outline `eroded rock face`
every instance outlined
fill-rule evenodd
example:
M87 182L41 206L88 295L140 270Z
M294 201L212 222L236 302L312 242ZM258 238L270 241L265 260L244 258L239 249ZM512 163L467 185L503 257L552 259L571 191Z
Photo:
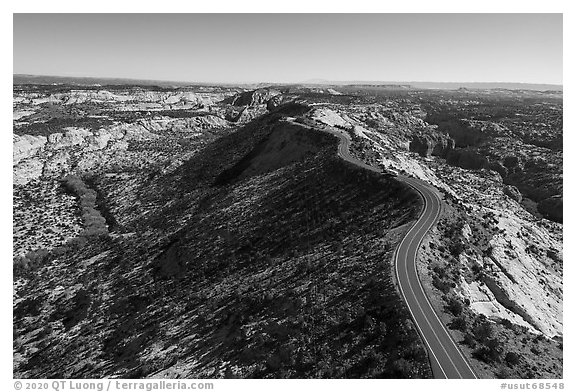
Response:
M523 318L517 314L509 310L502 305L488 285L474 281L469 284L464 279L461 283L461 290L463 297L469 299L471 309L480 314L482 314L491 319L505 319L509 320L515 324L528 328L531 332L536 332L536 329ZM499 293L498 286L494 285L492 287Z
M512 185L505 185L504 188L504 193L514 200L518 202L522 201L522 196L518 188Z
M87 141L87 137L94 135L90 130L84 129L70 128L64 133L54 133L49 135L48 138L50 145L53 149L57 149L66 148L74 146L78 146L83 144Z
M34 155L39 151L43 149L47 141L47 138L43 136L21 135L13 135L13 163L16 165L21 161Z
M436 133L437 134L423 134L414 136L409 146L410 151L416 152L424 157L429 157L433 155L441 157L445 157L448 153L454 149L454 140L444 135Z
M59 132L52 133L47 136L14 135L14 184L24 185L43 176L47 178L56 178L75 170L82 172L89 171L104 167L108 167L116 162L121 163L128 159L129 146L134 143L149 143L168 137L172 134L184 134L188 137L201 134L204 129L220 129L230 127L229 122L217 116L208 114L189 118L176 118L164 117L139 120L133 123L120 123L107 128L91 129L68 127ZM132 159L138 159L138 153Z
M244 124L261 115L267 111L262 104L257 106L246 106L238 108L236 107L230 108L225 114L225 119L230 122L238 124Z
M253 106L265 104L273 97L280 94L280 92L276 90L268 89L258 89L240 93L224 101L234 106Z
M504 126L495 122L464 119L460 119L458 120L440 121L439 123L440 129L448 132L450 136L454 139L457 147L477 146L489 138L507 136L511 132ZM429 120L435 123L434 119L430 118Z
M128 102L132 101L139 102L167 104L191 104L202 106L209 103L203 97L198 94L191 92L168 92L156 91L136 90L124 93L115 93L105 90L78 90L65 93L57 93L46 96L37 94L32 94L22 97L22 99L28 98L32 104L37 104L50 103L68 105L90 102Z
M102 163L100 152L116 147L126 150L127 144L115 146L116 142L122 140L147 140L157 138L157 135L150 132L140 125L128 124L106 129L92 130L77 128L67 128L65 132L49 134L48 138L25 135L25 137L15 136L15 164L13 169L14 177L13 184L24 185L43 176L48 178L53 177L58 177L71 170L74 164L90 168Z
M165 117L141 120L138 123L140 124L152 133L161 134L167 131L174 132L179 132L194 133L200 130L215 128L226 128L230 126L229 122L223 118L212 114L208 114L187 118L177 118Z
M561 145L556 142L561 139L561 119L552 117L558 115L557 108L551 109L554 105L549 108L550 123L526 121L535 113L539 113L542 108L536 103L530 112L508 114L508 118L501 120L501 113L493 117L493 121L462 118L467 109L460 108L448 115L441 110L432 112L426 119L450 135L455 141L456 148L447 155L447 163L466 169L475 170L485 168L498 172L506 183L515 186L525 199L529 199L537 203L562 193L562 160ZM561 222L560 201L551 199L538 208L549 219ZM471 109L475 117L484 118L489 116L477 115L485 109ZM517 200L518 197L515 192L510 196ZM514 103L515 110L521 107ZM504 112L508 109L497 109Z
M530 228L519 224L519 219L511 217L499 219L499 225L506 234L495 235L490 242L493 250L492 256L487 264L492 270L490 287L496 298L504 307L519 315L536 329L550 337L562 335L562 280L561 276L549 273L545 254L534 253L526 244L537 243L539 247L558 249L559 244L550 239L543 230L537 227ZM521 232L520 237L515 233Z
M267 101L266 106L268 111L272 111L286 101L286 97L280 94L271 98Z
M562 195L556 195L545 199L538 203L538 211L542 214L549 219L559 222L563 222L563 199Z

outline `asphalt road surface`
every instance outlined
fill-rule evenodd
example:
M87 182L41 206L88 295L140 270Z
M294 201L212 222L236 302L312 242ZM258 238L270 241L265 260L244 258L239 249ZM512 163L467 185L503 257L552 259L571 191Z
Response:
M422 197L424 201L424 207L419 218L405 236L396 250L394 258L398 284L404 300L409 310L413 320L427 348L433 372L435 378L462 379L473 379L477 377L448 331L437 315L425 293L419 278L416 266L417 253L423 239L429 230L436 224L441 212L442 204L437 191L423 181L405 176L397 176L397 179L407 184L416 190ZM350 140L347 134L326 127L324 130L337 136L340 140L338 148L338 155L345 160L371 171L382 173L380 169L369 165L351 156L349 152Z

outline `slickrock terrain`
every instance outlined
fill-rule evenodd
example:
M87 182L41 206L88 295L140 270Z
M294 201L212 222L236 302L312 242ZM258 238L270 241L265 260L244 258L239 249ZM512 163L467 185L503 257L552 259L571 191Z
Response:
M446 205L442 220L419 252L420 274L444 319L455 331L477 372L485 377L560 377L562 373L562 270L562 100L552 93L523 93L502 91L495 97L493 92L459 91L451 93L412 92L401 100L396 99L369 105L346 105L330 104L316 111L317 121L347 130L355 141L356 156L395 172L406 173L428 181L444 192ZM373 97L365 97L365 101L372 102Z
M392 253L420 210L422 201L412 189L392 177L398 172L428 181L444 194L444 206L440 221L423 243L418 260L419 273L430 299L480 377L562 377L563 296L562 209L562 93L495 90L424 90L361 86L304 87L277 86L254 89L201 86L197 87L14 85L14 376L74 378L113 377L347 377L432 377L425 350L394 283ZM386 177L359 168L337 158L337 139L321 130L324 126L341 130L351 136L351 154L392 174Z
M35 204L18 203L15 218L14 371L15 377L351 377L432 377L426 353L393 283L392 252L420 208L420 200L408 186L351 165L336 157L337 139L313 128L314 122L306 115L313 109L286 90L273 106L269 101L279 95L271 91L217 91L202 101L215 103L201 108L174 109L166 98L180 94L136 94L122 113L113 103L130 93L121 89L110 94L69 92L56 97L73 110L58 110L61 126L29 120L57 111L52 107L54 92L45 97L15 90L15 109L35 113L15 120L14 198L26 200L31 190L38 190ZM75 124L86 109L75 105L89 105L105 122ZM50 217L67 208L57 219L62 228L55 234L49 233ZM237 109L248 115L229 120L226 114ZM134 110L141 96L146 111ZM45 222L30 229L25 222ZM45 203L52 215L39 209ZM162 106L150 110L149 101Z

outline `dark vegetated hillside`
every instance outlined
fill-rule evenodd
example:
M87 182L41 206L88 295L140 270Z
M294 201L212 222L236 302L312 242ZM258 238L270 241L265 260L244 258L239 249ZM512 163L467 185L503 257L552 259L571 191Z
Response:
M146 204L158 206L131 224L137 235L90 240L87 245L59 257L51 268L43 267L28 276L27 300L16 305L14 313L16 377L94 378L116 375L127 379L157 375L168 377L345 377L350 378L371 377L394 378L431 376L427 357L392 281L392 251L419 209L419 198L404 185L350 165L336 157L336 138L267 116L208 145L175 173L157 178L138 195ZM49 289L61 285L65 292Z
M193 110L186 108L187 109L153 110L155 111L142 110L107 112L107 114L116 120L131 123L133 123L144 118L149 118L161 116L177 119L201 117L211 115L208 113Z
M13 133L17 135L49 136L51 134L60 132L67 127L74 127L96 129L106 126L112 125L113 121L107 118L87 117L76 117L72 115L68 117L51 118L50 120L43 122L38 122L20 125L18 127L14 127Z

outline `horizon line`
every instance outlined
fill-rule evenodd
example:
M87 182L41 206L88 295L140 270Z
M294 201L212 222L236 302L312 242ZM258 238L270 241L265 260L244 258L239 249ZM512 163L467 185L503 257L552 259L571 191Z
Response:
M533 82L505 81L444 81L422 80L351 80L333 80L317 78L293 82L283 81L199 81L182 80L155 79L128 77L110 76L76 76L56 75L17 73L13 73L13 77L20 76L55 78L88 79L115 80L173 83L184 84L184 83L193 84L217 85L221 84L232 85L271 84L345 84L390 84L409 85L413 83L427 83L450 84L503 84L526 85L535 85L563 87L563 83Z

